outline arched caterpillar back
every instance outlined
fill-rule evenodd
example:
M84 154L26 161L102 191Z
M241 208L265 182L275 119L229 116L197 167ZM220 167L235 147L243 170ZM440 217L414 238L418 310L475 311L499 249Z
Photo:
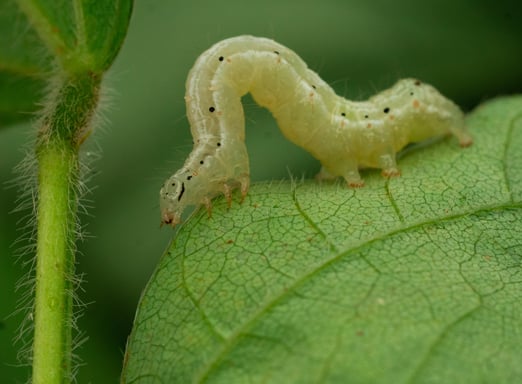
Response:
M323 164L318 179L344 178L350 187L364 186L358 170L363 167L381 168L384 176L396 176L400 174L396 164L395 153L410 143L450 133L457 137L461 146L469 146L472 142L471 136L466 132L463 113L454 103L444 97L434 88L415 79L402 79L390 88L363 102L353 102L339 96L291 50L269 39L250 36L239 36L218 42L199 57L187 77L185 101L194 143L194 147L183 167L166 181L160 192L161 223L176 226L186 206L204 204L210 212L212 198L223 193L230 205L232 189L239 187L244 198L249 188L249 162L244 140L245 127L241 96L250 92L257 103L271 111L284 135L290 140L313 154Z

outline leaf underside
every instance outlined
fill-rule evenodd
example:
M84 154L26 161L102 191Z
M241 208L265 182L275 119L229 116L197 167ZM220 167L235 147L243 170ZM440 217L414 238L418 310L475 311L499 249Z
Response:
M460 149L452 137L410 153L399 161L403 177L387 180L373 170L363 171L366 187L352 191L339 184L291 183L267 183L254 185L242 206L234 205L228 212L224 200L217 200L210 220L202 210L180 228L150 281L141 301L127 351L123 376L126 383L208 382L215 383L303 383L334 382L367 383L501 383L516 382L522 375L522 303L522 275L520 266L522 251L522 96L490 101L468 116L468 124L475 141L471 148Z

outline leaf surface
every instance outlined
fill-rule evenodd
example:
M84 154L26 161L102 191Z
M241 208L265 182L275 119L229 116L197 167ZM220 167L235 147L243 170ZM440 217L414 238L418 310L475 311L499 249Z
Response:
M202 210L179 229L143 294L127 350L122 381L129 383L209 382L214 383L307 383L330 382L371 383L510 383L522 377L522 301L522 250L522 97L499 98L483 105L468 116L468 124L475 141L472 147L461 150L452 137L406 154L399 162L403 177L386 180L372 169L363 173L367 186L353 191L337 185L308 182L256 184L242 205L227 211L225 201L218 200L210 220Z

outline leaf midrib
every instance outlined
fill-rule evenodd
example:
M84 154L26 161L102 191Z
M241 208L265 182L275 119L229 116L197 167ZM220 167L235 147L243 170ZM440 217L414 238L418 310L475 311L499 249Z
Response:
M506 139L503 146L503 153L502 162L503 166L502 168L504 180L511 202L514 202L513 191L510 180L508 176L508 168L507 166L508 162L508 158L510 151L509 151L512 141L513 143L512 137L515 129L515 125L518 124L518 120L522 119L522 112L516 114L510 119L508 129L506 135Z
M54 28L47 15L45 15L35 2L30 0L17 0L18 6L25 14L30 22L31 26L35 29L38 35L48 49L61 63L63 68L69 72L75 72L87 68L92 68L93 58L89 50L86 33L86 27L84 14L81 0L73 0L72 5L74 20L72 24L74 31L75 47L69 47L60 33L53 32Z

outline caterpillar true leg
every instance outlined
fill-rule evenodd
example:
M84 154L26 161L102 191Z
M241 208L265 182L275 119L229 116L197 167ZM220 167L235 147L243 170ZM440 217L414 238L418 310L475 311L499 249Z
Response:
M242 174L239 178L240 182L241 198L240 203L244 203L243 202L248 192L250 184L250 178L248 174Z
M232 188L229 184L225 183L223 186L223 192L226 199L228 208L232 207L231 206L232 200Z
M212 206L211 199L207 197L206 196L203 200L203 204L204 204L207 210L208 218L211 218L212 216Z

